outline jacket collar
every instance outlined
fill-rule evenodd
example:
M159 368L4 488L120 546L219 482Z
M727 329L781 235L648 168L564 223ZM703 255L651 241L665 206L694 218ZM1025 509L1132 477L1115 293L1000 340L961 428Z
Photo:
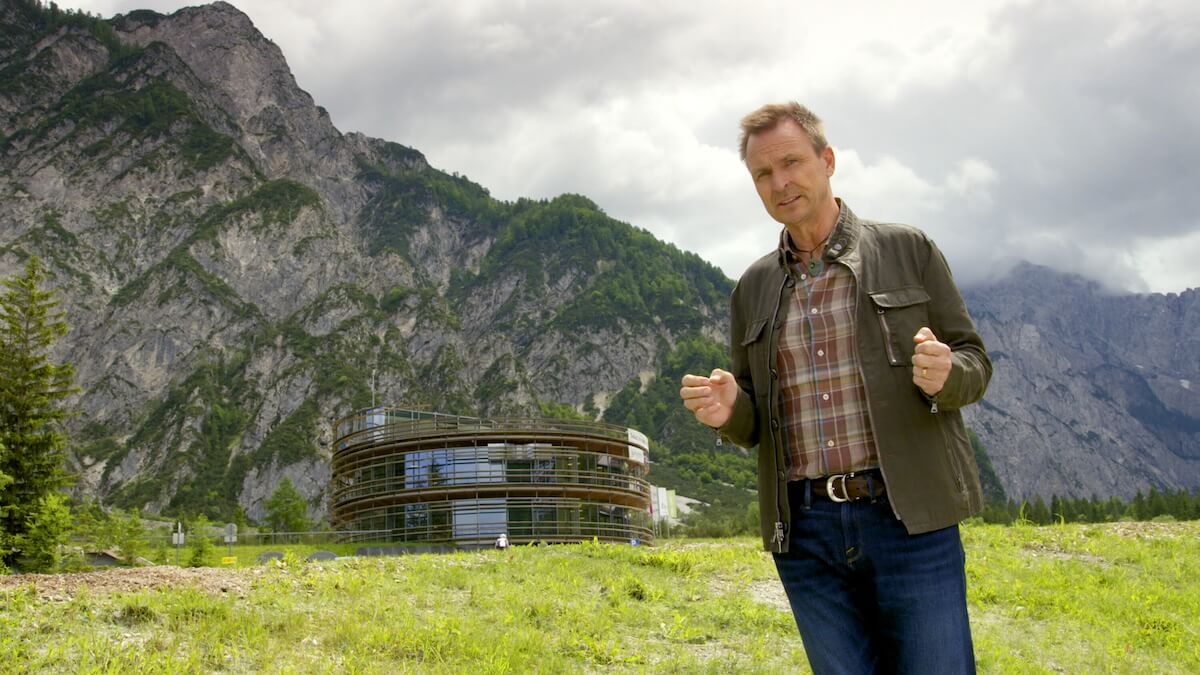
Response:
M853 251L858 240L860 231L859 221L847 204L839 198L834 198L839 206L839 217L825 247L822 258L826 263L838 261ZM785 227L781 232L779 244L777 251L777 259L780 266L787 270L790 263L790 241Z

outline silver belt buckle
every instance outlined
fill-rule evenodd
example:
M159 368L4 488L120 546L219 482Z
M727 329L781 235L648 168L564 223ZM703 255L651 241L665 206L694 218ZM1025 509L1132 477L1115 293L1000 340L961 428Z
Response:
M836 503L844 503L850 501L849 495L846 486L846 480L854 475L852 472L848 474L840 474L829 476L826 482L826 493L829 499ZM840 478L843 493L846 497L838 497L835 492L834 483Z

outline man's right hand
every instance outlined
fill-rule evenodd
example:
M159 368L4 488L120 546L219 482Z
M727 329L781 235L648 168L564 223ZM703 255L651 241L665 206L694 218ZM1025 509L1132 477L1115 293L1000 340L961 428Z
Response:
M699 422L714 428L721 428L731 419L738 389L734 376L729 372L715 368L709 376L683 375L680 394L686 408L692 411Z

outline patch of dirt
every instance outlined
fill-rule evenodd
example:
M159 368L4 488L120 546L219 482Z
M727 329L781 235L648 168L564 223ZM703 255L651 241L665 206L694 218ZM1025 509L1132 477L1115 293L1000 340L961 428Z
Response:
M1050 558L1055 560L1074 561L1097 565L1105 567L1111 566L1110 562L1098 556L1086 553L1069 551L1063 549L1054 544L1036 542L1023 545L1023 549L1029 553L1032 558Z
M244 597L254 582L264 572L263 568L225 569L219 568L183 568L159 565L146 567L122 568L77 573L0 575L0 592L31 588L42 601L57 602L68 601L81 591L94 595L103 595L190 587L212 595L229 594L238 597Z
M1157 539L1174 540L1179 538L1185 532L1185 528L1178 523L1134 522L1118 522L1100 525L1104 532L1128 538L1143 540L1153 540Z
M781 611L791 612L790 605L780 581L776 579L753 582L749 587L751 598L755 601L775 608Z

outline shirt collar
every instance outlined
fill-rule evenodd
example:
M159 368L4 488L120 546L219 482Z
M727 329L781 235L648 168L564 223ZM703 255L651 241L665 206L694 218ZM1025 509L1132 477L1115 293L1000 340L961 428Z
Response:
M855 216L840 198L834 198L839 207L839 215L834 227L827 238L821 260L828 262L834 261L843 254L848 247L852 238L850 232ZM785 225L780 232L779 253L781 262L786 265L790 265L800 261L800 252L795 246L791 239Z

